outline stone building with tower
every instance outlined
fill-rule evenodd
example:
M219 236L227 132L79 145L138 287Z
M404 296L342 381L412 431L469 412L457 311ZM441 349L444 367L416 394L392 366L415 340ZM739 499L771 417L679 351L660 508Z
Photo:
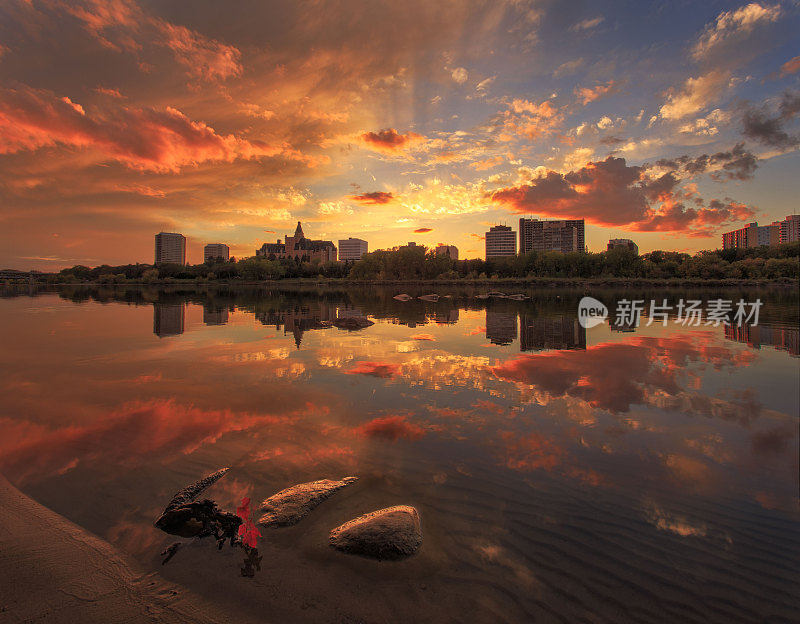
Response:
M256 250L256 256L272 259L290 258L303 262L337 262L337 249L332 241L306 239L301 224L298 220L294 235L285 237L285 243L279 240L275 243L264 243L261 248Z

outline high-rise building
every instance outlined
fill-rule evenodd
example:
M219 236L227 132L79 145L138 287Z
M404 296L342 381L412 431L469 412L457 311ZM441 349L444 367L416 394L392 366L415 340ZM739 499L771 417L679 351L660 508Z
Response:
M183 265L186 264L186 239L181 233L169 233L161 232L155 235L155 264L171 263Z
M585 229L584 220L566 220L544 221L536 219L521 218L519 234L519 253L523 254L535 251L585 252Z
M780 227L777 222L771 225L765 226L759 226L757 222L753 222L742 228L729 232L723 234L723 249L738 249L751 248L766 245L774 245L780 243Z
M516 234L510 226L498 225L490 228L485 237L486 259L501 257L516 256L517 244Z
M221 243L215 243L213 244L207 244L204 248L204 262L214 259L221 259L226 261L229 260L230 254L229 246Z
M784 243L797 242L800 238L800 215L795 214L793 215L788 215L783 221L774 222L770 225L778 227L778 242L782 244Z
M607 250L610 251L615 248L625 248L630 250L637 256L639 252L638 247L632 240L628 239L610 239L607 246Z
M450 245L440 244L435 248L435 252L437 256L446 256L453 260L458 260L458 250L456 246Z
M339 248L338 252L340 261L356 261L361 259L363 255L368 253L368 244L366 240L350 237L346 239L339 240Z

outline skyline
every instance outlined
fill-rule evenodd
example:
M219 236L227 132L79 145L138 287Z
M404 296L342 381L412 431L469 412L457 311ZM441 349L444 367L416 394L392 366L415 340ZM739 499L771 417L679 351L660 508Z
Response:
M549 219L586 219L586 243L590 251L604 250L609 239L630 238L646 253L654 249L689 251L720 248L721 234L752 222L769 223L797 213L798 128L800 65L797 46L800 10L796 3L684 3L557 5L553 2L447 2L409 6L344 4L240 3L225 13L246 15L248 19L222 19L216 3L140 2L125 0L76 2L11 0L0 11L0 268L54 270L69 266L150 262L153 232L183 232L187 258L201 257L206 242L226 242L233 257L246 257L302 220L317 239L362 238L373 248L387 248L412 240L432 248L441 243L457 246L462 258L483 257L483 235L493 224L515 224L523 215Z

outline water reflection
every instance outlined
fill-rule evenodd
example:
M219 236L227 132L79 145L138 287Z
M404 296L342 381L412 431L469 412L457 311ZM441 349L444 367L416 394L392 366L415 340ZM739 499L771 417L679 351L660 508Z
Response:
M0 299L0 333L6 356L1 362L0 471L37 499L148 562L160 545L152 530L152 516L180 486L225 464L232 467L229 481L215 485L215 499L233 505L246 495L258 500L297 481L359 473L365 486L348 502L361 512L403 500L419 506L429 535L416 569L439 596L455 592L454 619L488 620L505 608L516 621L553 618L576 622L589 612L612 621L619 609L605 600L609 593L636 604L696 613L698 619L724 621L729 614L697 594L695 578L671 570L702 570L713 575L724 604L788 620L798 557L798 406L797 343L796 298L764 297L763 325L735 331L725 327L641 326L635 333L615 331L608 323L585 331L576 320L579 292L543 291L524 301L477 297L477 289L457 289L436 301L394 301L392 289L208 291L113 288L64 290L39 296ZM319 523L296 539L346 585L354 572L331 555L317 553L314 540L340 521L321 509ZM470 604L470 595L499 583L503 592L483 592L483 605ZM458 584L450 585L436 572L443 565L457 572ZM269 553L280 566L292 548L282 546ZM345 520L355 514L352 507L331 508ZM588 595L600 597L589 606L574 607ZM599 297L612 309L615 292Z
M750 348L760 349L762 345L767 345L788 353L794 357L800 356L800 329L789 327L778 327L762 324L757 326L747 325L739 326L733 325L725 326L724 331L727 339L747 344Z
M180 335L184 332L185 311L183 303L154 303L153 333L160 337L164 337Z

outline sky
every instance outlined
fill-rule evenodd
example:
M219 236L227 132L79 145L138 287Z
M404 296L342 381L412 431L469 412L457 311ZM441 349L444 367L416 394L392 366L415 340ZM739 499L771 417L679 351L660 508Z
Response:
M763 225L797 212L800 189L800 2L769 3L510 0L302 1L0 0L0 268L57 270L67 266L153 262L154 233L175 230L187 236L187 262L201 262L203 244L223 241L236 257L253 256L256 248L292 234L298 220L309 238L335 241L352 236L367 239L371 250L408 243L457 245L462 258L484 257L484 232L495 223L517 226L519 217L585 218L588 250L601 252L610 238L632 238L643 252L659 249L693 252L721 247L721 233L756 220Z

